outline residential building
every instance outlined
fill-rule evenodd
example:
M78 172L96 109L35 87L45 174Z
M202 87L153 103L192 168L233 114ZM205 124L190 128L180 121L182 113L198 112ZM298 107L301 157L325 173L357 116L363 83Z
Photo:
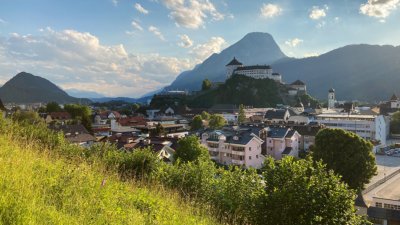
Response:
M85 127L81 124L68 125L64 124L62 125L56 124L54 125L50 125L49 128L56 131L62 131L66 140L73 144L84 147L90 147L95 141L96 140L94 136L89 133Z
M298 157L299 150L300 140L301 135L297 131L290 128L282 127L266 127L265 130L266 130L265 139L266 144L265 146L266 148L264 154L269 155L278 160L283 158L285 156L289 156Z
M290 116L289 110L287 109L269 109L265 114L264 119L266 123L273 124L281 124L285 123L289 120Z
M240 129L231 129L219 130L204 132L201 136L201 143L208 148L211 158L217 162L226 165L234 165L246 167L261 168L265 157L261 154L263 141L258 135L261 128L248 128Z

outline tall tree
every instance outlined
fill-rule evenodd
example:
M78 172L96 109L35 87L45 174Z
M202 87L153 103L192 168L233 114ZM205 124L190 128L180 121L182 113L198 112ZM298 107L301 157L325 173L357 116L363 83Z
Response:
M315 146L312 148L314 160L321 160L327 164L327 168L331 169L341 176L343 181L348 184L350 188L357 190L362 190L365 184L369 183L370 179L376 174L377 170L375 161L375 157L372 152L373 145L356 134L340 129L323 129L316 135Z
M258 217L255 224L265 224L278 225L295 224L299 225L322 224L363 224L368 223L360 217L356 215L354 207L355 191L349 189L332 170L327 172L324 165L321 161L315 162L310 158L303 160L298 160L291 157L285 157L279 161L269 158L265 161L262 174L265 184L265 193L260 202L259 211L256 215Z
M204 111L201 113L201 116L204 121L205 120L209 120L211 116L208 112Z
M200 115L196 115L196 117L195 115L191 123L191 130L197 130L202 128L203 124L202 117Z
M178 142L178 146L177 148L174 156L175 160L179 160L178 159L182 162L190 162L195 161L199 159L209 159L209 156L208 149L201 145L198 139L195 135L191 135L183 138Z
M204 80L203 80L202 84L202 88L203 92L204 90L208 90L211 89L212 84L210 80L206 79Z
M390 129L391 133L400 134L400 111L396 111L398 112L395 112L392 116L390 124Z
M68 112L71 116L74 119L79 120L86 129L90 132L91 132L91 122L92 124L91 117L91 111L89 107L87 106L75 104L68 104L64 106L64 110Z
M222 128L225 124L226 126L226 121L223 116L216 114L212 114L214 115L211 115L209 122L209 127L213 129L217 129Z
M244 106L245 105L241 104L240 103L239 108L238 123L240 124L244 122L245 122L246 117L245 115Z
M58 103L56 102L49 102L46 106L46 110L48 113L53 112L58 112L62 111L62 110Z

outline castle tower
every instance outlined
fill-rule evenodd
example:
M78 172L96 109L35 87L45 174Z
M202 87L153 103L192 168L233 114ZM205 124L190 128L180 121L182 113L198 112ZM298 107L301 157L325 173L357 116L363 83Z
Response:
M234 57L232 61L226 65L226 79L230 78L235 70L239 67L241 67L244 65L240 62Z
M332 87L330 90L329 88L328 97L328 108L331 109L335 108L335 91Z

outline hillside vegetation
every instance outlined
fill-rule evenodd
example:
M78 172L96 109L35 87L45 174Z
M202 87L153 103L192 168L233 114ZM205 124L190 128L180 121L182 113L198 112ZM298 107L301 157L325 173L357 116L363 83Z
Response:
M189 107L210 107L216 104L235 104L237 105L242 104L257 107L271 107L284 102L283 101L279 92L284 91L284 87L271 79L256 79L241 75L234 75L218 88L201 93L190 100Z
M202 213L197 209L181 200L175 192L166 190L159 186L143 185L131 181L127 182L121 182L116 172L105 171L103 167L95 163L88 163L70 155L69 160L50 151L52 148L42 149L38 146L44 147L39 139L35 142L25 142L29 137L22 137L18 139L12 138L12 133L6 136L3 132L0 139L0 224L172 224L217 224L209 215ZM44 141L45 133L42 133Z
M82 148L66 143L62 134L49 131L44 123L36 123L15 122L0 119L0 217L0 224L142 224L214 224L218 222L225 224L301 225L320 224L367 224L365 220L355 214L354 204L355 192L347 187L333 171L327 171L325 165L310 158L298 160L292 157L286 157L277 162L268 157L260 171L231 167L227 170L216 166L208 157L200 157L186 162L177 160L174 164L162 163L150 149L137 150L130 152L119 150L108 144L99 144L89 148ZM193 137L194 141L187 140L188 146L199 147L199 141Z

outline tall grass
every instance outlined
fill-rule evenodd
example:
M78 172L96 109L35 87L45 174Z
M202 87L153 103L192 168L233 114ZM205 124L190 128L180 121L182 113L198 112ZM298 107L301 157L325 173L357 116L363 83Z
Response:
M112 170L106 170L102 163L98 163L94 160L89 163L84 160L82 154L78 154L73 157L72 151L78 151L82 149L72 147L66 148L56 147L64 144L61 136L56 138L37 129L29 133L26 127L1 121L2 125L0 140L0 224L186 224L218 224L210 215L188 203L183 201L176 192L164 189L160 186L149 186L131 181L121 182L119 174ZM56 153L63 150L65 155ZM42 139L36 138L42 135ZM32 139L28 136L37 137Z

